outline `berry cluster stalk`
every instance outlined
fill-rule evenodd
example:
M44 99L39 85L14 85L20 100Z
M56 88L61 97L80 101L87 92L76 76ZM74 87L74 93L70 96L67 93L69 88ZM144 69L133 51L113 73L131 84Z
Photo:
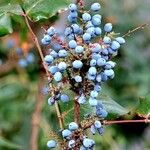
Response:
M49 82L51 79L51 77L47 69L47 66L44 62L44 56L41 49L40 45L37 38L30 25L29 22L26 12L23 10L24 14L23 15L25 19L26 24L34 40L34 42L37 48L41 58L44 68L45 69L48 80ZM55 101L55 107L57 115L59 122L60 127L61 129L65 128L63 127L64 125L63 120L61 116L61 111L60 113L59 105L57 101ZM51 84L48 85L51 87Z

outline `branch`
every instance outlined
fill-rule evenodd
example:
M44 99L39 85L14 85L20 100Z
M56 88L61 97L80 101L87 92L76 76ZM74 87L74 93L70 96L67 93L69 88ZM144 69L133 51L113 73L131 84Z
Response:
M132 30L130 30L125 34L121 37L131 36L129 35L141 29L143 29L148 26L150 25L150 22L143 24L137 27Z
M23 15L25 19L26 24L33 38L35 44L37 48L41 58L44 68L45 69L48 80L48 81L50 84L49 83L50 89L52 87L51 83L50 83L52 78L51 74L48 72L48 68L47 64L45 64L44 60L44 56L42 52L42 50L39 43L37 38L32 29L29 23L28 18L26 14L25 10L23 10L24 14ZM63 119L62 119L60 111L58 102L56 100L55 103L55 107L56 111L60 126L61 129L63 129Z
M121 120L107 121L103 121L104 125L118 124L129 123L150 123L150 120L144 119L142 120Z
M39 127L41 119L41 114L43 102L43 95L41 93L42 81L43 81L41 77L38 85L38 89L36 97L36 100L35 109L32 116L32 121L31 119L32 126L30 140L30 150L38 150L38 137Z

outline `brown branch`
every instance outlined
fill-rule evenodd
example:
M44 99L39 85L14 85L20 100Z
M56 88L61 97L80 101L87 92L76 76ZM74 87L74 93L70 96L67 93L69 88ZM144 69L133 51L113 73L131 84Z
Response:
M142 120L121 120L107 121L103 121L104 125L118 124L129 123L150 123L150 120L144 119Z
M38 90L36 96L36 98L35 109L33 113L31 122L32 124L31 132L30 141L30 150L38 150L38 139L39 127L41 119L41 113L43 104L43 100L44 96L42 95L41 90L43 78L40 78L39 81L38 86Z
M42 50L39 43L37 38L32 29L29 23L29 21L25 11L23 9L24 13L23 16L24 16L26 24L33 38L35 44L37 48L40 55L41 59L43 63L44 69L45 69L48 80L48 81L51 82L52 76L51 75L48 71L48 67L45 63L44 58L44 54L43 56ZM55 105L56 109L55 107L57 115L60 125L61 129L63 129L63 119L60 119L63 117L60 117L61 115L59 107L56 106L58 106L58 102L56 101L55 100ZM50 83L50 85L49 83L51 89L52 85L51 83Z
M143 24L137 27L132 30L130 30L125 34L121 37L131 36L129 35L141 29L143 29L148 26L150 25L150 22Z
M74 101L74 119L77 124L80 125L80 105L76 99Z

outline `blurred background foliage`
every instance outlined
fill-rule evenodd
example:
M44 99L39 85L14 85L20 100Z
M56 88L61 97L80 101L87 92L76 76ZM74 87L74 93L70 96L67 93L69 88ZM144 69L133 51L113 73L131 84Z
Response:
M39 1L39 7L32 9L32 4L35 4L36 0L25 0L24 2L20 1L20 5L18 5L18 1L4 0L0 0L0 37L9 33L12 33L8 35L0 38L0 150L28 150L30 146L33 129L39 127L39 132L37 135L37 142L35 146L37 145L39 150L45 150L47 141L53 133L50 132L54 129L59 130L58 121L56 118L54 108L47 105L47 100L48 96L47 91L47 84L44 70L42 68L41 62L30 34L22 17L17 15L22 13L22 6L28 13L30 19L34 21L31 24L40 41L41 37L44 32L41 28L42 27L46 28L55 22L56 22L58 28L64 27L64 18L66 13L63 13L54 15L57 10L68 3L70 1L64 0L52 0L51 2L47 0L43 3L43 1ZM133 34L126 39L127 43L119 52L119 54L115 59L117 66L115 70L116 74L116 77L103 86L103 90L102 94L110 97L130 111L130 114L123 116L117 119L138 119L140 114L144 118L144 114L150 112L150 107L149 103L150 99L150 43L150 28L148 27ZM126 33L127 31L150 21L149 9L150 4L150 0L100 0L102 7L101 13L105 22L112 22L114 25L114 30L118 32L122 35ZM150 145L149 141L150 137L150 126L144 123L139 124L112 125L107 127L103 136L96 135L95 139L97 143L96 150L150 150ZM46 52L46 48L42 46L44 54ZM139 103L140 104L145 107L142 108L138 108ZM87 1L87 5L93 1L95 0ZM10 9L10 5L15 9ZM143 103L146 99L147 103ZM136 109L136 113L133 111Z

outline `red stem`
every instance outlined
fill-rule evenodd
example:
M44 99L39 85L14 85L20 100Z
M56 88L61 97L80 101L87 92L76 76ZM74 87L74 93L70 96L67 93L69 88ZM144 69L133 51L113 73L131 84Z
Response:
M104 121L104 125L118 124L129 123L150 123L150 120L146 119L142 120L120 120L108 121Z

